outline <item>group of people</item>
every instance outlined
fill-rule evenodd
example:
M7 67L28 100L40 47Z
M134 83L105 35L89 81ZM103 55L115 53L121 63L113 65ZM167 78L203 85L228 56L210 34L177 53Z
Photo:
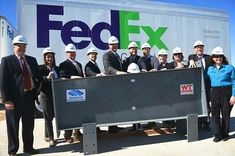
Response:
M2 98L6 108L6 117L8 141L8 155L16 155L19 147L19 140L18 136L19 130L19 120L22 120L23 151L30 154L36 154L40 152L33 148L34 113L35 109L34 101L36 101L40 92L40 100L43 106L43 112L45 123L45 139L51 147L55 146L56 142L54 138L52 121L54 117L54 108L51 81L53 79L70 79L97 76L114 75L172 69L177 69L197 66L197 62L201 62L204 72L205 85L207 98L208 108L210 108L209 102L211 102L212 121L215 134L214 143L222 140L226 141L229 137L229 130L230 114L233 104L235 104L235 70L233 66L228 64L222 48L217 46L210 55L204 54L204 44L200 41L196 41L193 46L195 53L190 55L187 61L184 60L183 52L181 48L177 47L173 50L173 61L170 63L167 62L168 52L164 49L159 50L157 56L150 55L151 47L148 43L144 43L141 47L143 53L142 57L137 54L138 45L134 42L131 42L128 47L130 56L123 60L117 53L119 40L114 36L111 36L108 41L109 51L103 54L103 62L105 73L102 72L96 62L98 52L95 48L91 48L86 52L89 60L83 71L82 65L76 59L76 47L70 43L65 48L67 59L58 66L56 66L55 57L55 52L52 48L48 47L43 50L43 54L44 64L38 65L37 60L33 57L29 56L25 54L26 50L27 41L22 35L18 35L13 40L13 46L14 54L2 58L0 70L0 83ZM64 134L65 138L68 143L73 143L72 130L66 130ZM109 126L109 132L116 132L120 129L116 126ZM74 136L78 137L80 134L79 128L74 131ZM222 121L220 121L220 113L222 116ZM96 131L101 131L98 127Z

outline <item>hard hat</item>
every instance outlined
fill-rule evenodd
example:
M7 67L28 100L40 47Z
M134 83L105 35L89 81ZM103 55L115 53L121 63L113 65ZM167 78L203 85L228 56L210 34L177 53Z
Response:
M165 49L161 49L158 51L158 55L168 55L167 51Z
M128 49L133 48L138 48L138 44L137 46L136 42L131 42L130 44L129 42Z
M128 67L127 72L130 73L139 73L140 71L139 66L135 63L131 63Z
M14 38L12 43L13 45L18 43L20 44L24 44L27 45L27 41L26 40L22 35L19 35L15 37Z
M108 40L108 44L118 44L119 43L118 39L114 36L111 36Z
M147 48L151 49L151 47L146 41L141 47L141 49Z
M217 47L213 49L211 54L214 55L224 55L223 49L221 47Z
M94 53L98 54L97 50L96 49L92 47L93 48L88 49L87 54L88 56L90 53Z
M48 47L43 50L43 55L45 55L47 53L51 53L55 54L55 53L53 49L50 48L52 47Z
M193 46L194 48L198 46L204 46L203 42L199 40L197 40L194 44Z
M173 54L175 54L182 53L182 49L178 47L177 47L173 49Z
M76 47L71 43L70 43L65 47L65 51L68 52L76 52Z

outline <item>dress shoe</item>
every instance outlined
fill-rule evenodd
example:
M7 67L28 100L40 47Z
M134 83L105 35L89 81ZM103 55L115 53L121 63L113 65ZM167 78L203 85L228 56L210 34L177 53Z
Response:
M222 138L215 137L213 140L213 142L218 142L222 140Z
M23 152L30 155L39 154L40 152L40 151L36 149L31 149L33 150L28 150L30 151L26 150Z
M53 140L50 140L49 143L49 147L55 147L57 142Z
M48 142L51 140L47 137L44 137L44 139L47 143Z
M223 137L223 141L226 141L230 139L229 135L227 135Z
M73 143L73 138L70 138L65 140L67 141L65 142L69 143Z

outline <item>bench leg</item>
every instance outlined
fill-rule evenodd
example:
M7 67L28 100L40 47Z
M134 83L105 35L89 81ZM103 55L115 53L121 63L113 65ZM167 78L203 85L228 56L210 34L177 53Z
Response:
M198 139L198 118L197 114L188 114L187 117L187 138L188 142L197 141Z
M83 129L83 147L84 155L97 154L97 140L96 127L96 123L87 123L82 125Z

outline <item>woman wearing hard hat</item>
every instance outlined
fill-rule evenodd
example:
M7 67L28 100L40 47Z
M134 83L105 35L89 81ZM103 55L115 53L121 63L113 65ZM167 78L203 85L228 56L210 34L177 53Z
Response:
M42 77L43 75L43 80L41 83L40 92L41 104L43 108L43 113L45 124L45 141L49 142L49 147L53 147L56 145L56 141L54 141L54 135L53 130L52 121L54 117L54 107L52 95L52 91L51 80L52 78L55 79L59 78L59 72L60 74L59 67L56 66L55 61L55 52L49 47L48 47L43 50L43 54L44 64L40 65L39 68L39 70Z
M169 69L177 69L186 68L188 66L188 62L183 60L184 58L183 54L181 53L183 53L181 49L182 48L177 47L175 49L174 47L173 54L173 58L172 56L173 62L169 63Z
M230 117L230 113L232 108L235 103L235 68L231 65L229 65L227 60L221 47L217 47L212 50L212 55L213 65L209 67L207 73L211 81L211 104L212 118L212 122L214 127L215 137L213 140L214 142L218 142L222 140L226 142L229 138ZM220 115L222 115L222 120L220 120Z

